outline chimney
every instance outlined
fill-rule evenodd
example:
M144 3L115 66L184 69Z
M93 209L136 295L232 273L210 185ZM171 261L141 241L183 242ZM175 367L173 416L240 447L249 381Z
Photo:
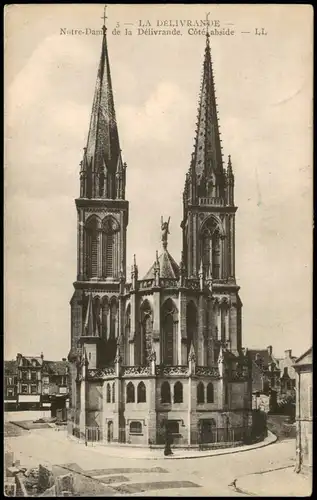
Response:
M272 356L272 346L271 345L267 347L268 354L271 356Z
M292 354L292 350L290 349L286 350L285 351L285 358L291 358Z

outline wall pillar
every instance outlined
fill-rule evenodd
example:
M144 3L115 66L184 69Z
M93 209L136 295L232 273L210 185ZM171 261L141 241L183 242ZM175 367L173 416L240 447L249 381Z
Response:
M221 340L222 331L221 318L221 312L222 314L221 308L219 303L218 302L217 309L217 332L218 340Z
M153 293L153 348L156 355L156 361L159 365L161 361L161 351L160 346L161 342L161 316L160 312L161 307L160 302L160 291L159 289Z
M85 252L84 243L84 214L83 210L78 210L78 280L83 280L84 278L85 271L84 266L84 256Z
M198 341L197 364L200 366L204 366L205 362L205 339L204 335L205 325L205 319L204 298L202 294L199 296L198 305Z

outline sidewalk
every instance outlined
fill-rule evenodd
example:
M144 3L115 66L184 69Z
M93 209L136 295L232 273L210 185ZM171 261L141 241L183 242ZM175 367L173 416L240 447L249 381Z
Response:
M289 496L296 497L301 497L310 496L312 493L312 477L307 477L301 474L294 473L294 466L290 466L269 471L265 471L240 477L233 482L236 490L241 493L252 496L270 496L274 497L278 496L285 497Z
M172 448L173 455L167 456L163 456L164 449L159 449L137 448L126 445L92 444L88 444L87 447L92 450L109 457L120 457L137 459L164 460L171 459L169 460L200 458L230 454L243 452L264 447L276 442L277 437L269 431L268 436L262 441L258 443L230 448L226 448L200 451L198 450L193 450L176 448ZM66 438L78 444L78 446L84 447L86 445L82 442L79 442L78 439L69 436Z

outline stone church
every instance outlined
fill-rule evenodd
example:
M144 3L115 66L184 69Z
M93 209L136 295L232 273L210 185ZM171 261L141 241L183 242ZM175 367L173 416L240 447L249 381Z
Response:
M234 175L230 157L224 167L221 150L209 35L207 34L194 149L186 175L183 195L182 250L178 265L168 250L169 220L161 220L162 251L153 256L153 264L144 277L139 275L135 256L130 275L126 272L126 243L129 218L129 202L125 198L127 164L123 161L115 112L106 31L104 26L101 56L94 97L87 144L80 167L80 195L76 200L78 223L77 277L71 302L71 349L69 355L71 378L71 417L73 434L89 438L93 435L104 442L118 442L148 446L162 443L168 431L174 445L187 446L203 443L236 443L246 441L250 435L252 416L250 364L246 350L242 349L241 302L235 276L235 228Z

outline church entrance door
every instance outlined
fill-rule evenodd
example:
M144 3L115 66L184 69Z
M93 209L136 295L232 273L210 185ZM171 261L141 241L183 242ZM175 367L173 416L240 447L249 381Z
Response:
M201 443L211 443L215 441L215 421L212 419L204 419L200 420L200 433Z

